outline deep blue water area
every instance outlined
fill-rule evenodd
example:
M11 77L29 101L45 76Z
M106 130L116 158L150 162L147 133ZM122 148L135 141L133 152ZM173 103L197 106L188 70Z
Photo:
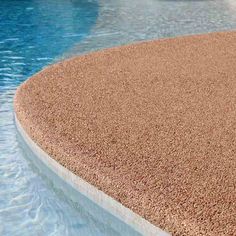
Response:
M92 26L95 24L98 14L99 7L97 1L75 0L14 0L1 0L0 3L0 90L7 90L12 83L14 86L42 68L51 62L74 44L82 40L89 32Z

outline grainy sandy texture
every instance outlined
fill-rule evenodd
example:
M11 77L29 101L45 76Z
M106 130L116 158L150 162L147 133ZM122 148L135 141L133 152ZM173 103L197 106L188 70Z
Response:
M15 98L15 110L18 118L25 130L42 148L63 165L154 224L176 235L236 235L236 32L229 32L177 38L148 42L110 49L87 55L70 59L49 67L37 74L19 87Z

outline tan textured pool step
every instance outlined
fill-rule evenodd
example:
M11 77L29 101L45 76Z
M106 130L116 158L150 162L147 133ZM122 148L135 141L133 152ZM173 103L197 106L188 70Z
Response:
M156 226L175 235L236 235L236 56L236 32L226 32L159 40L114 48L67 60L48 67L22 84L17 91L14 105L17 118L26 132L44 151L65 167Z

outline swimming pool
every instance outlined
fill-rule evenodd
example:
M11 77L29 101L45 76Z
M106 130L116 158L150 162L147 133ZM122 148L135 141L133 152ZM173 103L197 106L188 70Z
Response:
M236 28L236 4L232 1L166 1L162 0L134 1L110 1L106 0L96 1L79 0L75 1L63 0L26 0L20 1L14 0L2 0L0 4L0 22L1 26L0 37L0 179L0 235L114 235L119 233L111 230L101 219L97 219L89 210L68 200L60 190L42 173L42 169L27 159L28 152L17 136L12 115L12 100L16 87L28 77L39 70L44 66L60 58L82 53L102 48L140 40L180 35L232 29Z

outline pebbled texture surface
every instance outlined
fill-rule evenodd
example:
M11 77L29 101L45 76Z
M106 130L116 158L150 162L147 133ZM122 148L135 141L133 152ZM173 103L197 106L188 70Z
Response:
M28 134L48 153L61 164L159 227L177 235L236 235L236 32L225 32L152 41L109 49L70 59L48 67L22 84L17 91L14 104L17 117Z

